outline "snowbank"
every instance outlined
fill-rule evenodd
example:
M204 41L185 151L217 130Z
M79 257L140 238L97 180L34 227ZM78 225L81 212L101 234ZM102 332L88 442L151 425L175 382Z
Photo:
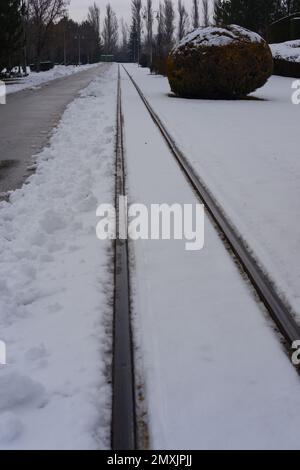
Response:
M114 203L114 143L116 84L116 66L103 66L103 71L67 109L47 148L36 158L37 170L24 187L10 195L10 202L0 202L0 337L7 345L7 366L0 366L0 449L92 449L109 447L111 392L108 373L110 341L112 278L110 242L98 242L96 235L96 208L101 202Z
M35 72L31 72L28 77L21 79L16 83L7 85L7 94L14 93L25 89L38 87L48 82L50 82L56 79L69 76L89 69L95 67L100 64L91 64L89 65L84 65L79 67L73 66L64 66L60 65L56 66L51 70L44 72L37 73Z
M270 46L273 56L274 59L279 59L288 61L293 62L299 62L300 64L300 40L295 40L297 41L288 41L283 43L275 44L271 44Z

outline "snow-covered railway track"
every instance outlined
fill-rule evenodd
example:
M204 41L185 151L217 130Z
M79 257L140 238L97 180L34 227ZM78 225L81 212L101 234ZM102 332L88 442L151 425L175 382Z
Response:
M115 450L132 450L136 447L134 374L133 359L132 337L130 313L130 293L129 276L128 253L128 245L127 240L122 239L120 232L120 213L119 209L120 199L125 193L124 153L123 142L123 125L122 104L120 70L119 68L118 81L117 114L116 153L116 194L117 224L118 230L115 248L115 287L114 310L113 379L113 398L112 421L112 448Z
M193 188L198 198L204 203L209 214L221 237L229 248L233 256L247 276L260 299L262 301L281 334L285 338L287 349L291 352L294 341L300 340L300 327L294 319L290 308L285 303L278 294L276 290L249 251L246 245L232 225L214 197L208 190L189 163L186 157L178 147L175 141L158 116L135 81L124 65L124 69L149 113L151 117L171 151L189 183Z

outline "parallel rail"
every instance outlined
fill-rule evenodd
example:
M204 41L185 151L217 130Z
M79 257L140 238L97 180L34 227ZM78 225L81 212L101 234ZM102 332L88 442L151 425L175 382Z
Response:
M213 196L208 190L177 145L173 138L160 119L133 78L124 66L123 67L148 111L155 124L158 128L185 176L199 198L204 204L222 237L225 239L241 266L248 276L255 290L271 316L287 343L288 348L291 349L293 342L300 339L300 328L294 319L290 309L285 304L266 275L259 266L249 251L246 245L239 235L233 227Z
M120 68L119 67L118 78L117 119L116 152L116 197L117 219L117 237L115 247L115 287L114 310L114 333L113 356L113 388L112 433L111 437L113 450L134 450L136 447L136 430L134 372L130 303L130 285L129 278L128 245L127 241L123 235L126 227L122 227L122 233L119 232L120 226L119 198L125 196L124 148L123 145L123 123Z

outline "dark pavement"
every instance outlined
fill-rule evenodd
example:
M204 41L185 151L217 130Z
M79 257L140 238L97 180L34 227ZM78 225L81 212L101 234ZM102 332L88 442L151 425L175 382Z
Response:
M33 165L32 156L38 153L47 143L53 129L58 122L67 106L78 94L85 87L97 76L106 65L102 64L95 68L67 77L58 79L43 85L37 90L26 90L8 95L6 105L0 105L0 194L19 188L30 174L27 168Z

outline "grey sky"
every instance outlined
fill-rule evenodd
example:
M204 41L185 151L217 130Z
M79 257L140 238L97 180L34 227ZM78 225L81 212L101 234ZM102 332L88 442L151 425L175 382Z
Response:
M83 20L87 14L88 6L94 2L94 0L71 0L70 11L70 16L77 20ZM126 21L130 21L130 10L131 0L110 0L112 7L116 12L119 19L123 17ZM108 0L95 0L99 6L101 10L102 16L102 20L105 6L108 2ZM184 0L186 6L189 11L191 10L192 0ZM159 0L153 0L154 8L158 8ZM177 5L177 0L174 0L174 6ZM143 0L144 5L147 0ZM201 5L201 0L199 2Z

